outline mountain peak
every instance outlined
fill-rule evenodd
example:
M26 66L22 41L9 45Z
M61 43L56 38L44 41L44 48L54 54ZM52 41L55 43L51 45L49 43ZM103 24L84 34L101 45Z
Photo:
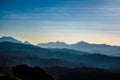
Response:
M39 43L38 46L45 48L65 48L69 45L64 42L56 41L57 42L53 42L43 43Z
M77 43L75 44L88 44L90 43L83 41L81 41Z
M26 44L31 45L31 43L27 41L26 41L22 43Z
M61 41L57 41L54 43L62 44L66 44L66 43Z
M4 36L0 38L0 42L9 42L18 43L22 43L22 42L12 37L8 36Z
M11 39L15 39L13 37L9 36L4 36L0 38L4 39L8 38Z

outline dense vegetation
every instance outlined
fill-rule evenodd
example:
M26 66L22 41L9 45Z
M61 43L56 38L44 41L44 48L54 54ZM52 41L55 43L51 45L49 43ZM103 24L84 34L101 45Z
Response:
M3 75L0 75L0 80L120 80L120 72L114 72L102 69L96 68L89 68L85 67L77 68L73 68L57 67L51 67L43 69L39 67L35 66L37 67L30 67L26 65L18 65L14 67L13 66L11 72L9 69L9 72L0 73L1 74ZM4 68L0 68L0 70L2 69ZM8 69L7 67L6 69Z
M0 80L54 80L51 75L48 75L44 70L39 67L30 67L26 65L18 65L11 70L12 71L5 72L3 73L5 74L1 73L0 78ZM12 73L13 74L8 74L8 73ZM7 67L6 69L8 69Z

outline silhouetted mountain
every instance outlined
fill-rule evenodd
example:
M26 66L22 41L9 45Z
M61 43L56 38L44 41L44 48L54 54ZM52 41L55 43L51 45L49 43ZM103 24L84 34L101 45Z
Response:
M92 44L82 41L74 44L72 44L70 45L63 42L60 42L65 44L66 45L61 45L59 42L59 44L55 42L50 43L52 42L50 42L45 44L46 43L42 44L41 44L36 45L44 48L59 48L59 49L63 48L72 49L76 50L83 51L91 53L99 53L107 55L118 56L120 56L120 46L112 46L104 44Z
M9 42L18 43L22 43L22 42L18 40L13 38L13 37L4 36L0 38L0 42Z
M115 68L119 68L120 66L120 57L115 57L109 56L98 54L87 54L86 52L82 52L78 51L78 53L77 55L77 53L77 51L74 52L74 50L72 51L68 49L67 50L61 49L61 50L59 49L57 50L53 49L55 50L41 48L36 46L30 45L21 44L17 43L3 42L1 42L0 45L0 66L16 65L19 64L27 64L31 66L36 66L34 65L45 67L56 66L67 67L71 68L72 67L81 67L85 66L90 67L95 67L107 69ZM81 54L82 55L78 55L79 54Z

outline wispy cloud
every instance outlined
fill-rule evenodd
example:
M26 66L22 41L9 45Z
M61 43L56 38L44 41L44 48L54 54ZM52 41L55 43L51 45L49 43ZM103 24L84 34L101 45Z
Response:
M55 8L36 8L31 11L32 12L26 13L25 12L23 13L13 12L4 14L4 18L11 19L16 19L20 20L20 19L24 20L27 19L36 20L34 19L39 20L48 20L46 19L51 20L83 20L81 19L85 20L84 19L88 20L88 18L91 19L91 18L95 19L104 18L102 19L107 19L109 17L108 21L109 19L110 21L110 18L114 17L114 20L116 16L118 21L118 17L120 17L120 8L65 8L57 7Z
M116 23L118 24L114 24L110 23L112 24L93 22L88 22L74 21L37 21L39 20L31 21L32 20L24 21L25 20L19 21L15 20L14 22L14 20L8 21L10 20L6 20L4 21L0 21L0 23L4 23L6 24L1 24L1 26L16 27L29 27L29 28L34 26L34 28L40 30L38 29L50 30L54 29L52 30L75 30L73 31L77 30L81 30L79 31L83 30L87 30L92 31L90 30L95 31L119 31L120 29L120 24Z
M8 14L4 17L11 19L29 19L33 17L21 14L17 14L13 13L14 14Z

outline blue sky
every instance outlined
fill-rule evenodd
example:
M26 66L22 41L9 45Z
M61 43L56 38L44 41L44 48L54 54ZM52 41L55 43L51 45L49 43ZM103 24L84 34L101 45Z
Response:
M114 45L120 45L120 35L119 37L120 31L120 0L0 0L0 36L12 36L23 41L27 40L34 44L39 43L53 41L53 42L59 40L59 41L63 41L69 43L74 43L80 41L85 41L93 43L104 43Z

